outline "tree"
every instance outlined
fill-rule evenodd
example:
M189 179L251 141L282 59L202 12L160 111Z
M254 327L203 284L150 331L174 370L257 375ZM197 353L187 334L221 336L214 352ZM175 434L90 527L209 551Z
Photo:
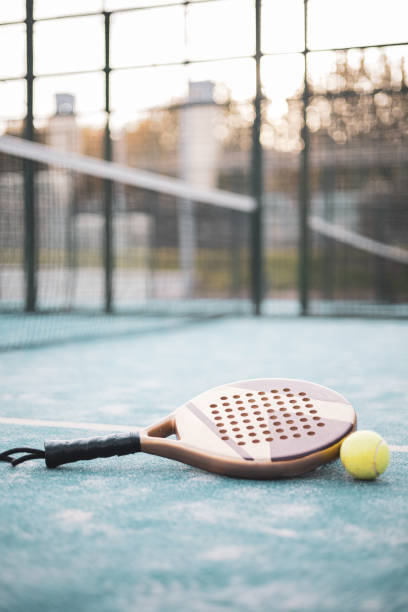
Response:
M337 52L334 68L323 81L310 83L312 96L308 110L308 120L312 132L328 135L335 143L342 144L359 141L360 143L379 142L389 142L398 144L408 139L408 83L405 57L394 59L383 49L374 61L369 62L367 50L362 52L357 62L350 52Z
M125 131L124 138L126 150L126 161L129 165L147 169L154 171L176 176L178 171L178 111L172 108L163 110L153 110L144 118L136 123L128 125Z

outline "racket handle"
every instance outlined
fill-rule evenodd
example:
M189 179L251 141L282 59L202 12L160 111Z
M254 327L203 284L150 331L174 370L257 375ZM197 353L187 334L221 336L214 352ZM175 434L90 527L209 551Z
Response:
M110 457L116 455L120 456L135 453L141 451L140 438L138 433L134 432L124 434L122 433L112 434L107 436L73 440L52 440L44 442L45 456L45 461L48 468L54 468L64 464L84 460L91 460L97 458Z

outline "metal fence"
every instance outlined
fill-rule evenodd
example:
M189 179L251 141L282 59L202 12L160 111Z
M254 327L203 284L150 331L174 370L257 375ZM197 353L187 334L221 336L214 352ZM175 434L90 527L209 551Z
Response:
M254 312L351 315L406 316L408 312L407 239L408 147L408 43L401 26L408 9L400 2L324 2L320 0L205 0L149 2L84 2L78 14L59 14L57 6L38 0L26 0L25 6L14 4L15 17L0 23L5 47L13 43L18 60L10 75L5 68L0 79L1 118L3 131L41 142L181 178L197 184L252 195L256 203L248 247L252 261L248 281ZM38 311L35 182L33 166L27 161L24 168L25 286L25 311ZM114 258L111 185L106 181L103 194L104 234L104 311L114 309ZM50 108L53 94L59 94L56 112ZM53 55L63 69L53 70Z

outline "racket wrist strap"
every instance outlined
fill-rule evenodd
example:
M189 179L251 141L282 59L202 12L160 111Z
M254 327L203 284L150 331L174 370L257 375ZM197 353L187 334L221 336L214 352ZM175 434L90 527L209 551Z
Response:
M97 458L126 455L141 451L140 438L138 433L134 432L124 434L120 433L100 437L72 440L49 440L44 443L45 455L45 460L47 467L54 468L64 464L84 460L91 460Z

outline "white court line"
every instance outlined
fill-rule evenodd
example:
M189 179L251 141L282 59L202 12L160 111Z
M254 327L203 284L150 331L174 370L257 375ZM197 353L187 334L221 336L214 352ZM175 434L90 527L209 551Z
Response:
M80 429L102 431L108 431L112 432L119 431L133 431L141 429L133 425L104 424L83 422L50 420L44 420L20 418L0 417L0 423L27 426L48 427L52 427L74 429ZM389 449L394 452L408 453L408 445L389 445Z
M133 425L129 426L115 424L105 424L81 422L69 421L47 420L42 420L22 418L18 418L0 417L0 423L30 426L45 427L53 427L73 429L80 429L102 431L108 431L112 432L119 431L132 431L141 429Z

